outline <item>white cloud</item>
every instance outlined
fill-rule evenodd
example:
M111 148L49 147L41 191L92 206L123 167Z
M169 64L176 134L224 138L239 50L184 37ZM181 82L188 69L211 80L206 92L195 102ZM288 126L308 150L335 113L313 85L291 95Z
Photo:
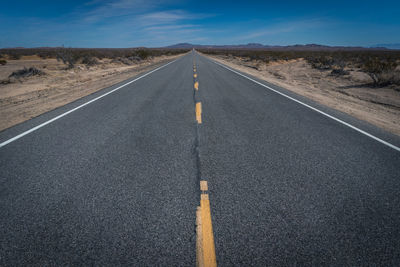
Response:
M12 38L19 40L10 42L22 45L36 46L57 45L65 44L67 46L117 47L126 46L158 46L167 45L177 42L192 42L203 39L207 32L200 24L200 20L215 15L211 14L197 13L179 9L168 8L174 6L171 1L182 1L180 0L118 0L114 1L108 0L93 0L79 6L72 12L63 14L57 17L45 18L26 17L20 20L21 31ZM6 46L6 43L0 43L0 45ZM37 44L31 40L38 40Z
M175 25L167 25L151 26L144 29L144 30L149 31L167 31L172 30L189 29L193 29L201 27L199 25L191 24L177 24Z
M122 0L105 2L101 1L95 0L90 3L90 5L97 5L92 9L82 13L78 9L77 13L83 18L85 22L97 22L106 19L130 15L137 15L141 13L156 7L158 2L153 1L149 0Z
M254 31L249 32L248 34L242 35L237 39L249 40L261 37L271 36L283 33L288 33L303 30L322 27L327 25L329 23L325 20L320 18L316 18L312 19L306 19L279 23L270 25Z

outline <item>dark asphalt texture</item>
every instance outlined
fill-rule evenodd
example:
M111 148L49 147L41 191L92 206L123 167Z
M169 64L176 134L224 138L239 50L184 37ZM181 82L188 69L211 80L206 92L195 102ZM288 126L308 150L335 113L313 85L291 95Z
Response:
M400 153L339 123L254 83L214 63L198 53L189 53L171 64L20 139L0 148L0 266L33 265L42 266L77 265L116 266L195 266L195 213L199 200L199 179L208 180L217 259L219 266L400 266ZM0 133L0 142L108 91L111 87ZM400 144L399 138L348 116L312 103L319 108L395 144ZM193 99L203 102L203 124L196 125ZM196 63L200 90L194 96L193 81L193 57Z
M194 117L192 59L189 55L160 70L54 122L0 149L1 183L0 206L0 265L85 265L106 266L119 265L142 266L190 266L195 264L195 208L198 202L198 192L196 162L193 154L196 129Z
M198 71L203 111L203 124L200 131L200 153L202 178L208 180L217 258L219 266L323 266L364 266L368 265L395 266L400 264L400 153L320 114L260 86L220 66L201 56L197 56Z

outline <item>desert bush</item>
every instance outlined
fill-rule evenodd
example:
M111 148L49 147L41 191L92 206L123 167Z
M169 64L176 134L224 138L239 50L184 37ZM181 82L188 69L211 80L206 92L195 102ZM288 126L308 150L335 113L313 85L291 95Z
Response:
M83 64L87 66L91 66L98 65L100 62L94 57L88 56L84 56L82 60L82 64Z
M345 70L342 68L335 68L331 71L331 75L336 76L348 75L350 74L349 71Z
M142 60L143 59L139 56L130 56L132 57L128 57L128 59L134 62L138 62Z
M341 58L334 58L333 61L333 65L330 66L330 68L331 70L332 68L331 75L336 76L349 75L350 73L349 71L345 70L346 65L347 67L347 62Z
M11 54L10 57L11 60L17 60L21 59L22 55L18 54Z
M374 73L380 73L388 71L395 70L397 66L397 64L395 61L391 60L380 59L375 57L376 58L371 58L369 59L365 62L364 63L362 67L364 71Z
M334 64L334 60L333 58L328 56L323 55L321 56L312 56L307 58L307 60L313 68L319 69L322 70L328 70L332 68Z
M134 55L136 56L123 57L119 57L113 60L112 61L112 62L117 63L122 63L126 65L132 65L137 63L143 60L140 56Z
M366 49L344 50L291 50L282 49L268 50L255 50L249 49L245 50L239 49L200 49L200 52L212 55L234 56L244 58L251 60L260 60L266 63L281 60L287 60L304 58L313 68L324 70L331 70L331 75L344 75L349 74L345 67L360 69L369 75L373 80L374 86L382 86L392 84L398 84L400 71L396 70L400 64L400 51L396 50L378 50Z
M74 67L78 59L77 55L73 53L74 52L70 49L61 49L57 52L56 57L57 61L61 61L65 64L68 65L69 70L70 69Z
M397 62L393 60L385 58L378 58L374 57L369 59L365 61L361 67L364 72L365 72L373 79L374 85L379 86L383 86L391 84L399 84L398 78L398 74L399 74L396 70Z
M45 72L42 71L34 67L26 68L25 66L24 69L19 70L12 72L9 76L9 78L13 78L17 79L24 78L32 76L45 75Z
M382 85L400 85L400 72L396 71L386 71L388 72L384 72L377 75L378 76L378 80L381 86Z
M52 48L8 48L0 49L0 55L7 55L11 59L18 59L22 56L38 55L40 57L44 59L49 58L55 58L64 62L70 67L80 60L82 60L85 56L90 57L94 57L98 59L108 58L111 59L121 58L138 57L141 59L146 59L150 57L165 55L176 55L188 52L190 49L182 49L142 48L73 48L56 47Z
M51 57L51 56L46 53L39 52L37 55L42 59L52 58Z
M151 53L147 50L141 49L137 51L136 54L139 58L143 60L146 59L151 56Z
M125 57L121 57L117 58L111 61L114 63L122 63L126 65L132 65L133 63L132 61Z
M3 59L0 59L0 65L6 65L7 63L7 61Z
M381 86L396 85L400 85L400 72L389 70L390 71L386 71L379 73L368 73L373 80L374 81L373 85L376 86L380 87Z
M0 80L0 84L3 85L10 84L11 82L11 81L9 78L7 79Z

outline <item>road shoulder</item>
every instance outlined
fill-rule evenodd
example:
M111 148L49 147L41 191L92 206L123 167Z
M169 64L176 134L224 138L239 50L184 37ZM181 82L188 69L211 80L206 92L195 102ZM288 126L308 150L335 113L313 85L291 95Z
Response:
M378 127L395 135L400 136L400 95L392 89L357 88L357 92L341 89L335 90L337 84L333 84L322 76L311 78L307 81L298 79L301 74L293 74L294 77L290 79L279 77L275 77L271 70L261 68L257 69L253 67L247 61L246 65L235 59L222 58L221 56L212 56L202 54L205 56L234 69L243 73L283 88L296 94L307 98L319 104L344 113ZM292 66L280 66L280 68L285 68L289 71ZM322 88L315 86L324 83L327 87ZM303 63L293 62L296 66ZM313 84L314 80L318 80L318 84ZM295 72L298 70L291 70Z

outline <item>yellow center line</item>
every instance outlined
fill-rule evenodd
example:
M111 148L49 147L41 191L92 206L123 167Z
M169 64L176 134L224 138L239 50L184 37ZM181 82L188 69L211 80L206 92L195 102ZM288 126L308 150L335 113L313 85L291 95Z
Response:
M197 102L196 105L196 119L199 125L200 124L202 123L202 118L201 113L202 115L202 109L201 102Z
M201 182L200 180L200 190L203 191L208 191L208 185L207 181L202 180Z
M216 266L216 260L214 240L213 234L210 205L209 198L208 194L201 194L201 201L200 205L201 209L201 218L202 232L203 254L204 262L204 266Z
M216 259L214 239L212 225L210 203L209 199L209 195L205 193L208 189L207 181L200 181L200 188L203 193L201 194L200 205L196 211L196 229L197 235L196 244L196 248L197 266L201 267L203 266L207 266L217 267Z
M194 78L197 78L197 74L194 74Z
M194 84L194 87L197 91L199 88L199 83L196 81Z
M204 261L203 243L203 239L201 218L202 218L201 213L202 215L201 207L199 206L196 211L196 257L196 265L197 267L201 267L205 266Z

